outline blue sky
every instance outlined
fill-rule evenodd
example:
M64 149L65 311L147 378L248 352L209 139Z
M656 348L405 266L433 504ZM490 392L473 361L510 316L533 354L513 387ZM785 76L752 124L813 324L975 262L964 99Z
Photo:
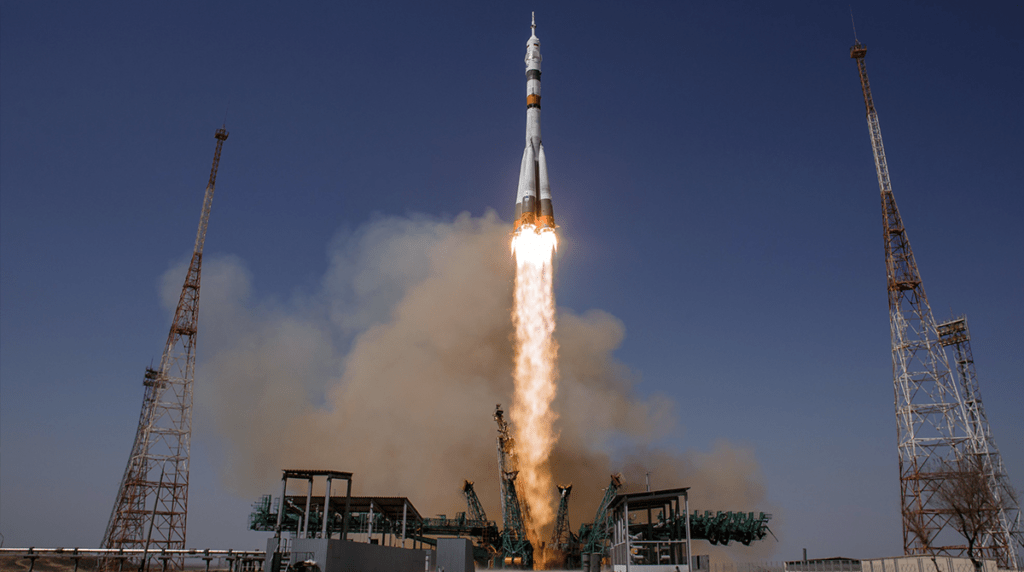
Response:
M232 261L246 270L254 306L288 306L320 290L337 246L381 220L453 220L461 213L511 219L525 124L523 58L531 9L536 11L544 61L543 132L561 241L556 281L558 306L577 315L596 308L622 321L626 335L613 357L629 370L637 399L671 399L680 422L655 444L668 450L708 452L724 441L751 453L759 467L766 498L748 509L773 511L778 542L757 557L873 556L901 553L891 367L878 192L855 64L847 55L853 41L848 2L611 3L394 3L277 5L266 3L89 4L1 2L0 23L0 530L7 546L93 546L99 543L137 423L143 367L158 359L170 320L160 285L190 255L217 128L226 120L228 130L207 241L208 260ZM896 195L936 317L967 313L988 418L1014 485L1024 489L1024 431L1019 420L1024 366L1023 163L1022 6L1012 3L865 2L855 6ZM217 413L196 403L189 545L261 547L263 535L244 531L252 495L233 488L222 461L231 444L213 430ZM199 362L216 352L203 341L214 311L201 307ZM580 505L573 523L588 519L593 508Z

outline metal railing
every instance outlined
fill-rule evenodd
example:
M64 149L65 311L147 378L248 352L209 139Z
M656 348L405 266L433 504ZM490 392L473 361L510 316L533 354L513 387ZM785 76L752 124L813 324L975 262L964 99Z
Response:
M97 570L103 567L103 562L107 563L106 568L113 570L130 571L138 570L143 560L147 562L146 569L152 572L165 570L170 559L185 559L185 569L212 571L248 572L259 572L264 569L265 551L257 550L175 549L103 549L81 548L0 548L0 568L7 561L25 559L29 561L28 571L33 572L37 559L57 559L73 563L75 571L82 570Z
M791 562L787 563L786 568L787 572L862 572L862 565L860 561L856 560L829 560L815 560Z

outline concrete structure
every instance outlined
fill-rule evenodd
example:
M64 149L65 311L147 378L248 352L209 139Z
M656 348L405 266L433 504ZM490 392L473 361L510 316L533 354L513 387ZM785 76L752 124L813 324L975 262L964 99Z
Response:
M862 572L974 572L975 568L970 558L959 557L915 555L865 560L861 561ZM997 560L987 559L983 561L982 572L998 572Z
M840 557L807 560L787 561L785 565L785 572L975 572L973 562L968 558L941 556L936 557L912 555L908 556L862 560ZM984 561L982 572L998 572L997 561L989 559Z
M304 480L308 481L308 491L305 499L304 522L301 536L315 536L309 532L309 519L312 500L313 482L315 477L326 477L326 484L321 511L324 516L320 533L320 537L329 537L328 525L332 519L331 514L331 486L334 479L345 480L347 484L345 498L344 509L340 514L343 525L340 538L343 540L347 538L347 532L348 516L350 511L351 499L352 473L329 470L283 470L282 482L281 506L278 511L275 527L275 538L280 539L288 484L291 479Z
M315 562L322 572L420 572L435 570L436 554L433 550L399 548L334 539L312 538L296 538L292 543L289 565L307 561Z
M436 550L437 560L437 572L475 572L475 565L473 557L473 545L469 539L461 538L438 538Z
M860 560L842 557L831 557L833 558L815 559L809 559L785 562L785 568L786 572L862 572L862 565Z

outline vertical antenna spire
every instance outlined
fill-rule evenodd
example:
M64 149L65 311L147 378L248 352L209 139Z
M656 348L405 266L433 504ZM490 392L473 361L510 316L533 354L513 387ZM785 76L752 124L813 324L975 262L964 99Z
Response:
M858 45L860 44L856 33L855 21L852 9L852 4L850 7L851 21L855 38L855 44Z
M217 141L209 180L204 197L204 202L197 234L194 250L194 252L202 253L205 241L206 232L215 189L215 183L218 170L222 146L224 141L228 138L228 133L223 126L215 132L215 137Z
M158 369L146 368L143 381L144 395L137 433L102 542L104 549L140 549L145 552L185 548L196 340L203 248L222 145L229 135L222 127L214 133L217 140L210 177L206 188L195 247ZM183 568L184 558L174 557L165 562L165 570L178 571Z

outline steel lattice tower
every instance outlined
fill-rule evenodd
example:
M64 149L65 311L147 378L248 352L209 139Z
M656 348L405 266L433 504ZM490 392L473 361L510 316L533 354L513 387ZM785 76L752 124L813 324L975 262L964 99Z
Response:
M530 512L527 500L518 496L516 482L519 471L518 457L510 427L504 417L504 413L499 403L496 407L494 418L498 426L497 450L503 527L502 536L502 548L508 565L521 566L532 568L533 560L533 548L527 537L526 524L530 519Z
M980 459L988 484L987 488L994 497L993 510L998 510L998 518L992 520L990 529L984 531L981 540L982 557L996 559L1000 568L1021 568L1017 547L1021 543L1024 532L1021 521L1021 511L1000 454L993 438L981 398L970 341L970 334L966 317L962 316L936 326L940 344L944 347L952 347L954 361L962 389L968 429L972 437L973 452Z
M144 375L144 395L137 433L102 542L102 547L115 549L126 548L152 550L185 548L196 338L203 250L223 142L228 138L228 132L222 127L215 132L216 145L210 177L206 190L193 254L158 369L147 368ZM181 559L169 559L168 568L180 569L183 563Z
M556 486L559 493L559 503L556 515L555 525L553 530L552 539L549 546L553 549L568 553L571 547L573 535L570 529L568 514L568 501L571 494L572 484L564 486Z
M952 547L931 545L949 526L948 517L936 508L936 492L941 483L941 465L954 463L966 449L969 440L962 401L936 333L936 325L892 190L876 111L874 106L864 60L867 48L858 42L851 49L851 57L857 61L867 114L867 119L881 196L891 336L903 524L904 548L906 554L949 553Z
M942 338L928 302L910 244L892 191L877 114L873 102L865 63L866 47L857 41L849 52L858 67L881 197L891 335L904 550L906 554L937 554L960 556L966 553L963 539L953 526L948 510L941 507L937 493L950 469L967 455L975 454L985 447L977 423L971 422L970 394L977 395L972 363L969 378L961 378L962 387L958 387L950 368L943 346L957 343ZM984 546L988 556L1000 550L992 544L996 537L989 533ZM1015 562L1015 555L1011 558L1003 551L1007 562Z

